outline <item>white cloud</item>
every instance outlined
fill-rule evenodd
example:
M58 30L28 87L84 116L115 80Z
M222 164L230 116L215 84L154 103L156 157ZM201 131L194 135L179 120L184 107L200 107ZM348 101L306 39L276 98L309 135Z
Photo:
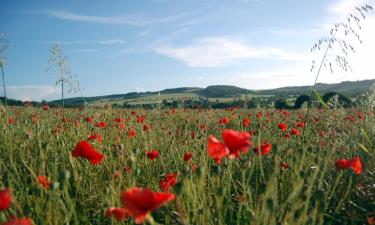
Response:
M369 0L340 0L338 1L337 1L332 4L330 4L328 8L331 14L340 16L344 16L346 15L354 9L355 7L360 6L367 3L370 3Z
M49 9L45 10L41 10L33 11L33 13L42 14L51 17L57 18L62 20L82 22L90 23L103 24L114 24L134 26L143 26L159 24L166 24L182 22L186 22L185 20L192 16L190 12L184 12L164 17L146 17L142 15L131 14L111 16L84 15L63 10L56 10Z
M292 60L300 61L306 58L303 54L287 52L280 49L267 47L263 48L250 46L237 41L231 40L224 38L206 38L197 41L190 45L183 47L177 47L163 46L155 47L154 51L162 55L180 60L189 66L194 67L214 67L230 65L240 60L247 59L269 59Z
M7 97L13 99L25 101L26 100L31 100L35 101L48 100L58 98L61 92L59 88L53 86L33 85L21 85L17 86L7 86L6 89L7 93ZM3 91L2 87L1 89L1 93Z

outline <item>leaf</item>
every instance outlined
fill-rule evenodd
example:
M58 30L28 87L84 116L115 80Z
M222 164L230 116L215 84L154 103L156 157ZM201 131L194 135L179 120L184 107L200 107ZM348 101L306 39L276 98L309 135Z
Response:
M319 94L316 90L312 90L313 94L314 94L318 101L324 108L328 109L329 107L328 106L323 100Z
M362 144L361 143L357 143L362 150L367 153L370 154L369 150Z
M360 129L361 133L365 139L368 143L369 144L371 145L371 141L370 141L369 137L363 128Z

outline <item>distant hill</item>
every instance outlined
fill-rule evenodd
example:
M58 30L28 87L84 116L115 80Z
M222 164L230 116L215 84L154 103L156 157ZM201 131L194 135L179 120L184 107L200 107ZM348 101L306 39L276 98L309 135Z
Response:
M132 92L124 94L118 94L102 96L88 97L83 98L79 97L65 99L65 105L77 105L81 104L85 101L91 105L118 104L118 105L127 104L147 104L165 101L186 100L205 99L209 101L224 102L232 101L240 97L248 96L250 98L284 98L291 97L303 94L309 94L311 90L311 86L296 86L286 87L264 90L251 90L229 85L213 85L205 88L191 87L183 87L151 92ZM375 83L375 79L371 80L353 81L346 81L335 84L330 84L318 83L316 87L317 91L322 94L333 91L352 97L362 94L368 90ZM49 102L52 104L61 104L61 99Z
M339 83L334 84L330 84L318 83L315 88L319 93L324 94L328 92L336 92L344 94L350 97L353 97L357 95L361 94L370 89L371 86L375 83L375 79L371 80L353 81L346 81ZM255 92L259 94L269 95L273 95L277 96L284 97L292 95L297 95L306 94L310 93L311 86L293 86L289 87L285 87L266 90L260 90Z

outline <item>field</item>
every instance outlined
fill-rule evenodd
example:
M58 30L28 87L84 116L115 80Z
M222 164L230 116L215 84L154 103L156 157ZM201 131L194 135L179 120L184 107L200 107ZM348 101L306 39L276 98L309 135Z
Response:
M140 110L110 109L64 109L25 107L8 107L8 111L2 110L0 120L0 190L10 190L11 200L9 207L0 211L0 225L11 218L27 218L35 224L132 224L136 223L157 224L307 224L375 224L375 154L374 150L375 116L370 110L358 108L342 109L319 109L287 111L270 109L237 109L219 110L201 109ZM81 141L90 143L90 153L85 154L77 150ZM134 187L148 188L157 194Z

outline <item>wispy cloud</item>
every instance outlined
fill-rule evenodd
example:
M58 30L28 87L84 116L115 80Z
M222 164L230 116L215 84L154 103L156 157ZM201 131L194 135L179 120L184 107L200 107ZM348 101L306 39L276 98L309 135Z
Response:
M27 100L39 101L44 100L50 100L58 97L60 93L61 88L60 90L59 88L54 86L32 85L19 85L14 86L7 86L6 88L8 97L13 99L22 100L24 101Z
M169 16L156 18L156 17L147 16L134 14L129 14L110 16L87 15L75 13L69 11L63 10L57 10L48 9L44 10L39 10L32 12L63 20L81 22L101 24L114 24L134 26L143 26L159 24L164 24L177 23L183 21L185 22L188 18L192 16L192 12L183 12L174 14Z
M183 61L187 65L193 67L216 67L230 65L240 60L249 59L268 59L291 60L299 61L307 57L303 54L288 52L281 49L268 47L255 47L244 44L240 42L223 38L204 38L184 47L179 47L161 46L154 48L154 51L162 55Z

